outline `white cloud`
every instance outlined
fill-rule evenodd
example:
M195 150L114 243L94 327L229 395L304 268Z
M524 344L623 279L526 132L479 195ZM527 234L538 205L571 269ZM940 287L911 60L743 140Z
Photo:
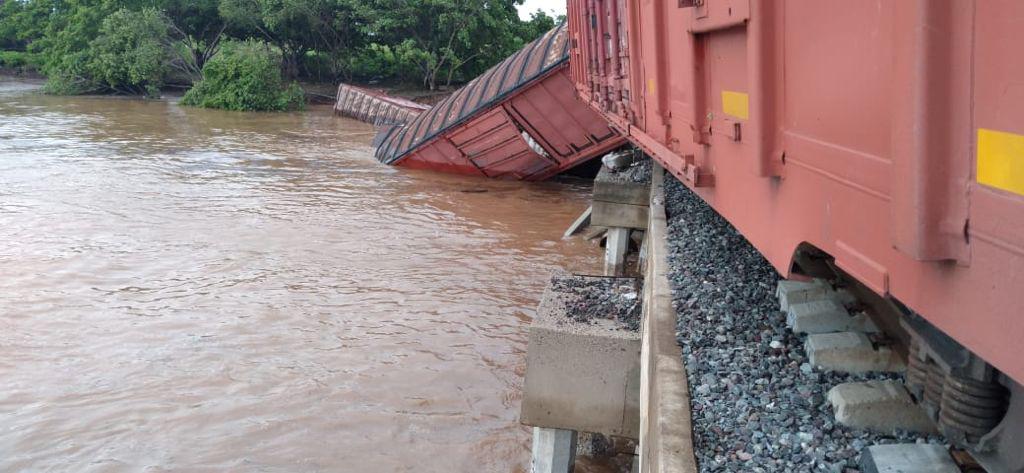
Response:
M566 0L525 0L524 4L518 7L519 17L524 20L528 20L531 13L539 9L543 10L551 15L564 15L566 12L566 8L567 4Z

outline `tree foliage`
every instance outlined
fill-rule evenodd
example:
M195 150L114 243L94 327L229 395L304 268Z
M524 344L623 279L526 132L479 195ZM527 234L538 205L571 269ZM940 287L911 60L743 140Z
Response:
M222 51L205 65L202 71L203 78L190 90L186 93L182 101L185 105L241 111L283 111L301 108L304 103L303 93L296 83L285 84L281 76L279 55L265 43L252 40L245 42L228 44Z
M90 43L86 51L85 78L95 83L98 87L129 94L144 94L150 96L159 96L161 87L168 70L168 59L170 55L170 22L161 12L148 7L138 11L120 9L104 19L98 35Z
M178 41L175 47L176 56L173 67L187 74L193 80L199 79L203 67L219 50L228 23L219 13L220 0L159 0L154 5L163 11L168 19L172 37Z
M300 72L301 61L308 51L320 51L330 53L346 52L360 44L358 32L353 24L353 5L358 4L360 0L220 0L219 12L236 31L239 36L260 38L274 45L281 51L285 73L290 77L297 77Z
M47 88L50 93L65 94L87 93L99 90L97 84L89 75L87 65L89 61L88 47L98 35L104 20L120 8L114 2L103 0L63 0L52 2L53 10L42 37L32 42L28 47L41 53L44 73L49 77Z
M442 79L447 86L469 65L493 64L520 47L525 39L517 35L518 17L514 3L482 0L365 0L358 3L356 11L366 35L386 44L394 45L400 60L414 66L420 75L422 85L434 90ZM471 68L467 73L472 74L476 68Z
M523 0L0 0L0 50L5 64L37 65L49 79L48 91L60 93L109 92L154 95L166 84L186 86L207 80L206 66L219 57L224 41L260 41L283 72L283 80L411 82L432 89L467 81L554 26L557 20L539 11L528 21L520 21L515 8ZM220 74L223 63L211 73Z
M0 49L24 51L31 42L42 37L46 29L53 6L53 0L2 0L0 4Z

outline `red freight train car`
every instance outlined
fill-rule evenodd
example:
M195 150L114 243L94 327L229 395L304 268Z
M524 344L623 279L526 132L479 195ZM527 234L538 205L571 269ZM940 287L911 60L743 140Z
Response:
M976 434L966 441L978 450L999 451L981 456L994 471L1024 471L1024 290L1024 53L1024 2L1017 0L876 0L569 0L571 74L579 96L732 222L783 274L789 274L799 248L830 254L837 266L877 292L903 304L914 339L940 369L938 383L1002 383L1010 390L1009 412L980 445ZM959 420L990 426L993 420L968 417Z
M472 81L443 101L403 125L383 129L375 140L377 159L386 164L497 178L532 180L545 179L622 145L625 141L600 116L576 99L573 86L568 74L568 35L566 26L562 23Z

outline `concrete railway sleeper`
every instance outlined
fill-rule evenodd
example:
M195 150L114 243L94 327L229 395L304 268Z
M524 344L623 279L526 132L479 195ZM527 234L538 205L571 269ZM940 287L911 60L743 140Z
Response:
M1021 388L894 301L879 297L833 266L828 255L807 247L795 259L808 281L779 281L777 273L743 237L701 199L655 165L647 208L649 212L639 273L643 276L638 428L639 445L634 469L641 472L786 471L884 472L962 471L1019 472L1022 464L1009 447L1021 441ZM818 324L811 333L799 333L788 313L813 314L799 306L821 301L836 328ZM534 458L536 466L567 462L546 444L551 461ZM539 429L537 439L571 437Z
M848 358L842 362L848 372L863 372L867 356L886 361L898 353L904 355L890 364L878 363L867 377L883 379L882 371L901 371L906 364L906 387L897 381L845 382L830 390L829 395L838 421L857 427L854 417L858 409L866 416L886 412L882 423L870 427L881 433L897 428L919 431L924 436L934 429L945 437L927 437L927 443L938 443L955 452L963 465L973 465L976 472L982 466L993 472L1022 472L1019 449L1011 446L1021 442L1021 416L1011 414L1015 406L1019 411L1020 395L1015 400L1009 393L1018 386L975 355L953 341L896 302L879 297L831 264L829 256L814 252L814 257L802 259L808 275L827 278L804 283L781 282L778 293L782 307L792 315L794 306L822 301L835 301L817 306L824 311L842 305L854 318L865 316L867 324L860 327L841 320L828 320L835 327L816 327L808 337L806 350L814 369L824 368L815 362L815 341L841 341L839 353ZM860 449L858 462L848 461L846 466L833 464L828 467L839 472L854 467L866 471L883 471L899 462L886 454L871 455L867 449ZM924 460L928 455L922 454L921 463L914 468L899 471L941 471L952 464L949 454L942 457L943 466ZM699 241L701 221L689 221L687 229L689 241ZM690 195L697 203L683 213L688 216L702 213L692 207L703 207L703 202ZM860 351L849 349L851 339L861 343ZM906 446L923 452L932 451L925 447ZM721 266L730 266L729 258L723 258ZM851 326L864 333L846 332ZM877 395L882 386L888 395ZM888 443L894 438L879 438ZM686 248L687 243L673 243ZM871 426L869 422L858 427Z

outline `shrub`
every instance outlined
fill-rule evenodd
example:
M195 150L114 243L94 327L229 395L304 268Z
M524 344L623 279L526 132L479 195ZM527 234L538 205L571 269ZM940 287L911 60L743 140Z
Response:
M388 80L399 76L400 64L393 48L389 46L376 43L371 43L366 47L361 49L355 56L352 61L352 75L361 80Z
M10 69L21 72L32 71L37 71L40 66L40 58L35 54L23 51L8 51L0 50L0 68Z
M304 106L304 94L295 82L286 85L282 79L280 70L281 58L279 53L271 49L267 44L256 41L247 41L225 44L220 53L205 64L202 70L202 79L183 96L182 104L192 106L242 111L282 111L299 109Z

